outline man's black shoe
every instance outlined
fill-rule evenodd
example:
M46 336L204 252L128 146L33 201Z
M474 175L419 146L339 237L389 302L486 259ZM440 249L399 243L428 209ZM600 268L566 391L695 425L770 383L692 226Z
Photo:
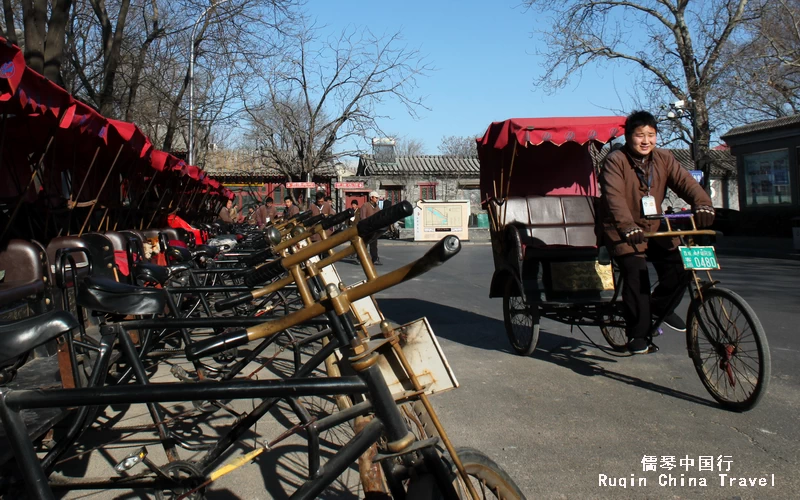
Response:
M686 332L686 324L676 313L672 313L663 320L663 323L670 327L672 329L679 332Z
M377 260L373 262L373 265L381 266L382 264L380 260Z
M628 351L632 354L644 354L648 353L649 347L649 341L645 338L635 338L630 340L627 344Z

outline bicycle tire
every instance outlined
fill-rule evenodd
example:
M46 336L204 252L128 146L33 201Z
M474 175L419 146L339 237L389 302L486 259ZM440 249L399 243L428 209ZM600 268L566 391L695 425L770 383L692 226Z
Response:
M690 306L687 318L687 346L695 368L704 386L715 400L728 409L735 411L747 411L756 406L766 392L771 374L771 359L766 334L753 309L737 294L729 289L714 287L703 292L703 301L694 300ZM738 357L744 349L743 344L754 343L756 358L751 357L746 361ZM713 344L717 342L721 332L727 337L715 348ZM736 339L728 337L731 328L735 329ZM747 361L757 360L758 366L754 369ZM705 340L711 349L703 349L700 343ZM747 386L738 391L736 386L742 387L742 382L747 382ZM726 301L729 305L730 312L724 308ZM715 376L714 369L724 372ZM714 311L717 306L723 307L722 311ZM752 341L745 335L750 330ZM740 374L746 378L740 381ZM733 393L726 389L732 387ZM737 397L737 391L743 397ZM705 356L706 351L710 351L709 355Z
M538 308L534 305L530 306L524 303L522 297L517 295L516 282L510 278L506 283L503 296L503 313L505 330L512 347L516 353L522 356L528 356L535 350L538 340L540 328Z

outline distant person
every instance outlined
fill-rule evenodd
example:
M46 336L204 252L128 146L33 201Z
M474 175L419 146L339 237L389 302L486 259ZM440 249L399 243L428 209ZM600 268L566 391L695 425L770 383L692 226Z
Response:
M256 225L256 212L255 210L252 206L248 208L247 216L245 217L245 221L250 225Z
M272 197L267 197L265 201L264 210L265 219L267 223L274 223L279 215L277 209L274 205L274 201Z
M219 219L224 223L229 224L233 224L234 220L235 209L233 208L233 204L232 200L228 200L225 205L220 211L218 215Z
M370 192L368 202L363 205L360 210L360 219L365 219L377 213L381 210L378 205L379 197L378 193L375 191ZM374 234L369 244L370 254L373 265L382 265L378 255L378 247L377 234Z
M321 192L317 192L315 199L315 202L311 205L310 209L312 212L312 216L316 216L321 214L326 217L330 216L332 213L332 207L325 199L325 194ZM311 241L314 242L319 241L321 238L316 234L312 236ZM333 227L326 230L329 235L333 233Z
M354 216L350 218L351 222L356 222L359 220L360 216L359 203L357 199L353 199L351 202L351 207L350 207L353 211L354 212Z
M292 200L291 196L286 196L284 199L285 210L284 211L284 219L288 219L300 213L300 210L298 206L294 204L293 200Z

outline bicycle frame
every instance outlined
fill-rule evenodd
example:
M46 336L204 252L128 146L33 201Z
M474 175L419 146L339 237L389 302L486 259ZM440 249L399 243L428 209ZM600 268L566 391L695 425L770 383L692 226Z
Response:
M242 398L265 398L257 408L234 426L200 462L204 473L208 472L222 453L267 412L279 399L310 395L366 394L371 404L359 405L333 416L316 428L325 429L359 415L375 412L375 419L364 428L328 462L323 472L307 481L292 498L312 498L322 490L384 433L387 439L386 447L391 454L403 454L418 450L413 445L415 438L408 430L384 379L376 364L380 356L375 345L360 338L346 315L350 301L372 294L419 275L455 254L460 248L455 237L444 239L419 260L379 278L369 264L364 266L371 281L340 293L331 284L327 287L322 301L282 318L248 329L254 340L272 335L320 314L326 314L335 337L289 380L239 381L187 384L155 384L40 391L1 391L0 396L0 412L9 431L9 438L22 469L24 478L35 498L52 498L45 475L28 440L20 415L22 409L66 406L88 407L111 404L156 403L179 401ZM334 379L304 378L340 346L344 346L348 361L359 376ZM315 244L283 260L294 259L297 270L305 254L319 254ZM296 281L302 294L318 295L316 279L312 279L313 293L304 279ZM454 451L449 451L471 493L475 493ZM350 235L357 252L366 250L362 240L355 234ZM386 324L384 343L396 344L396 339ZM442 491L448 491L447 479L437 475ZM428 399L422 396L423 403L432 412ZM326 246L331 250L337 243L328 241ZM309 274L314 275L315 266L311 263ZM120 338L130 339L124 333Z

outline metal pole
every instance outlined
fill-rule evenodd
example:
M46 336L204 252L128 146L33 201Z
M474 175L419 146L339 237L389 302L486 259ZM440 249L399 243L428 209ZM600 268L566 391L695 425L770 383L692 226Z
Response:
M198 24L204 19L208 12L222 4L231 0L222 0L209 6L198 18L194 24L191 32L190 49L189 74L189 133L188 156L188 165L194 165L194 156L193 152L194 146L194 110L193 93L195 46L195 37Z

